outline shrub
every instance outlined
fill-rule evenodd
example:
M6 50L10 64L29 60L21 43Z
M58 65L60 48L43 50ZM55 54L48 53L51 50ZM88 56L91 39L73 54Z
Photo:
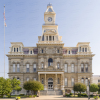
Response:
M32 98L32 95L29 95L29 98Z
M78 93L78 97L81 97L81 95L82 94Z
M65 95L68 96L68 94Z
M20 96L24 96L26 94L20 94Z
M36 97L38 95L33 95L33 97Z
M11 95L9 94L7 94L8 98L11 98Z
M89 96L92 97L93 97L93 95L93 94Z
M70 95L73 95L73 93L70 93Z
M88 96L86 95L88 94L84 93L82 94L81 95L81 96L86 97Z
M99 98L99 96L95 96L92 98L97 99Z
M0 98L3 98L3 96L0 96Z

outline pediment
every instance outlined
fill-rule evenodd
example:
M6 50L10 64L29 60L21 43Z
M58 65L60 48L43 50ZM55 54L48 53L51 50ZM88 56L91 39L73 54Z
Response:
M53 30L46 30L44 34L58 34Z

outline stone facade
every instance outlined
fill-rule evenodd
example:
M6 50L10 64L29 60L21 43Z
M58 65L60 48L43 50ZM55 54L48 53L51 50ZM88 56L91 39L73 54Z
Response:
M88 84L87 81L88 83L87 79L90 78L91 83L93 81L91 80L92 74L92 56L93 58L94 54L92 54L89 44L89 42L80 42L75 46L77 47L64 47L64 43L61 41L62 37L58 35L58 25L55 24L55 19L56 13L55 13L51 4L48 4L46 12L44 14L44 18L45 24L42 25L42 35L38 37L38 42L36 47L24 47L23 43L19 42L11 42L11 45L9 53L7 55L9 62L9 72L8 74L10 79L16 78L20 80L21 82L21 86L23 86L23 83L26 81L31 80L35 80L39 81L44 85L44 89L45 91L54 90L62 90L62 91L66 90L66 92L68 91L72 91L72 88L75 83L80 82L85 83L83 84ZM22 91L19 93L26 93L26 92L23 88Z

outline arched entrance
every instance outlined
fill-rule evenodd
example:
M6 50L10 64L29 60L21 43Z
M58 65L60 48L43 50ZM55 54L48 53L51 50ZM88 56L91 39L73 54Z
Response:
M53 80L54 79L50 78L48 80L48 90L53 90Z
M48 60L48 66L51 66L53 62L53 60L54 59L50 58Z

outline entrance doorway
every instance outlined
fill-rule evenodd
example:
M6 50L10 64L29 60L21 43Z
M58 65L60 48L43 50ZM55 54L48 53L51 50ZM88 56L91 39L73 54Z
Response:
M48 90L53 90L53 80L54 79L50 78L48 80Z

